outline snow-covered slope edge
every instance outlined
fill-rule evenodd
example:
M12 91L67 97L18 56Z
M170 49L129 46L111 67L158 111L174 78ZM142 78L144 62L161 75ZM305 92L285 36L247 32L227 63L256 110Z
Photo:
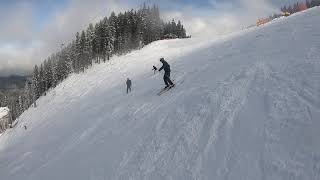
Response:
M224 179L249 179L316 180L320 178L320 120L320 23L315 23L320 17L320 8L314 8L306 12L282 19L265 26L249 30L216 40L191 39L156 42L141 50L90 69L86 74L73 75L46 96L41 98L36 109L30 109L22 115L16 128L5 133L0 139L0 171L1 179L9 180L94 179ZM177 87L160 97L155 95L163 85L161 74L153 75L151 69L161 56L165 57L172 66L172 76L178 82ZM133 78L133 93L126 96L124 84L127 77ZM27 131L21 127L26 124Z

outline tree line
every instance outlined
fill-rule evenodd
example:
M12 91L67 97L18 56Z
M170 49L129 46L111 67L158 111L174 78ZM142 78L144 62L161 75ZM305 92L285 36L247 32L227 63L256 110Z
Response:
M142 48L143 46L155 41L164 39L181 38L187 38L185 29L181 22L173 20L169 22L164 22L160 17L159 9L155 4L152 8L144 4L143 7L137 10L131 10L116 15L113 11L109 17L105 17L96 24L90 24L86 29L76 33L74 39L66 45L62 44L59 51L51 55L40 64L35 66L30 80L26 82L24 89L15 93L11 97L5 96L0 100L1 106L7 106L11 111L12 121L17 118L27 109L32 105L36 108L36 100L40 97L46 94L48 90L55 87L65 79L72 73L81 73L96 64L108 61L114 55L121 55L129 52L133 50Z
M299 12L316 6L320 6L320 0L307 0L304 2L297 2L292 5L286 6L281 7L281 11L285 13L286 12L287 12L291 14Z
M263 18L258 20L257 23L258 26L269 22L273 20L274 19L284 16L288 16L295 13L306 10L313 7L318 6L320 6L320 0L307 0L303 2L297 2L292 5L286 6L286 5L280 8L280 9L282 13L276 13L271 15L267 18Z

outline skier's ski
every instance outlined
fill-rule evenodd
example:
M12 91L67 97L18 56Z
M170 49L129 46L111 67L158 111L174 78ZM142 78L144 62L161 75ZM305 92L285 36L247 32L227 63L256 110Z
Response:
M158 94L159 96L163 94L168 91L174 87L176 86L174 85L172 86L171 86L167 88L163 88Z
M161 91L156 94L159 95L159 96L165 92L169 90L169 88L164 88L160 90Z
M156 94L159 95L159 96L163 94L171 89L176 86L183 83L184 81L184 79L180 79L178 80L173 80L171 81L175 84L174 85L169 87L170 88L165 88L161 89L159 93Z

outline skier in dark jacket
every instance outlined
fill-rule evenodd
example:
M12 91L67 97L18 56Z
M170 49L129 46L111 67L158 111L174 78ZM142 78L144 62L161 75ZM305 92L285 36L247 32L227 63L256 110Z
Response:
M164 76L163 78L166 85L165 89L166 88L175 86L174 85L174 84L170 79L170 74L171 70L170 69L170 65L163 59L165 58L160 58L160 62L164 65L158 70L161 71L163 69L165 71Z
M132 81L128 78L127 79L126 83L127 87L127 95L130 91L131 92Z

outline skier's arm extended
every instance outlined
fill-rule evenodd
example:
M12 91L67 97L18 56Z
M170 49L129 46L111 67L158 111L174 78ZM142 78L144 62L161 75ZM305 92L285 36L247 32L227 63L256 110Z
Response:
M164 68L164 64L159 70L160 71Z

